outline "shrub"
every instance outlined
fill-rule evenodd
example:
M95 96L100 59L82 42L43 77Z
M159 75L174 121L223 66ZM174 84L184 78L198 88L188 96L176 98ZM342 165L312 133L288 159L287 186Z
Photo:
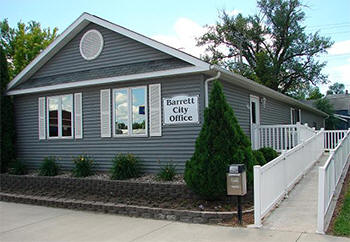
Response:
M176 174L176 166L171 163L169 163L162 167L160 171L157 175L157 177L159 180L168 181L172 181L174 178Z
M254 150L253 153L253 154L255 158L257 163L255 164L262 166L266 164L267 163L265 158L262 152L258 150Z
M277 152L272 148L268 147L263 147L265 148L260 148L259 151L262 152L263 155L266 161L266 163L267 163L276 158L279 156Z
M39 175L42 176L56 176L58 173L59 168L56 162L56 157L52 156L48 156L50 157L45 157L44 160L41 165L39 171Z
M138 177L140 173L139 162L138 158L132 154L120 154L116 156L115 156L113 160L112 159L113 165L111 169L111 179L115 179L122 180L131 178Z
M26 166L22 161L18 160L14 160L10 165L9 173L15 175L23 175L27 174L27 168Z
M253 178L253 167L255 160L251 148L251 143L240 127L232 109L226 101L221 85L218 81L214 81L210 97L209 107L205 109L203 125L195 144L195 151L191 159L186 162L184 178L188 186L199 195L206 199L211 200L219 198L226 195L226 172L229 164L237 164L241 163L246 164L248 184L252 184Z
M73 160L75 167L74 167L72 172L74 177L85 177L89 176L93 174L93 168L94 160L86 155L80 155L77 157L73 158Z

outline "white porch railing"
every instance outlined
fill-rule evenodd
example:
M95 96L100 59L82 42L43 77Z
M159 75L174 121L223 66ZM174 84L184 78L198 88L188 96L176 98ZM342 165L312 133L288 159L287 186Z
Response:
M331 217L333 212L334 211L329 211L331 202L340 179L344 169L346 167L347 163L350 153L350 129L347 131L325 131L325 149L332 149L334 146L334 150L330 150L330 155L327 161L323 167L319 167L318 199L318 209L317 228L317 232L322 233L327 229L330 220L326 221L327 214ZM328 214L329 212L332 214Z
M266 214L274 208L294 186L305 173L319 158L323 152L323 130L322 130L312 136L281 155L272 161L263 166L254 166L254 218L256 226L260 227L262 219Z
M253 144L253 148L258 149L264 147L270 147L274 149L279 152L291 149L299 144L303 141L313 136L316 132L313 128L308 127L307 124L303 125L299 123L293 125L259 125L256 129L252 131L254 135L252 140Z
M324 149L326 150L330 150L335 149L341 140L342 139L343 139L345 135L348 131L346 130L326 130L324 133Z

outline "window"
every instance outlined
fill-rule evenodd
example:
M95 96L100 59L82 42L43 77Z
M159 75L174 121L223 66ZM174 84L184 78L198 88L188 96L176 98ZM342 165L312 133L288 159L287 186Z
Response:
M63 95L61 96L47 97L48 113L47 112L48 132L48 138L72 138L73 128L73 95Z
M147 90L145 86L140 87L117 89L113 89L113 128L114 136L143 136L147 135Z
M292 124L296 124L297 122L301 122L301 111L302 110L298 109L291 108L291 122Z
M251 103L252 107L251 110L252 124L256 124L256 103L254 102Z

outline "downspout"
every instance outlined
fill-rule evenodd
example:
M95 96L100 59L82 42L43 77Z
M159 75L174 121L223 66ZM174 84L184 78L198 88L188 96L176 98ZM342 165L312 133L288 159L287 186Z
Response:
M217 79L220 78L221 74L221 73L222 72L218 71L216 76L210 78L206 80L205 81L205 107L208 107L208 104L209 100L208 102L209 97L207 96L209 96L208 92L209 92L208 88L208 84L209 82ZM210 66L210 69L212 69L212 66Z

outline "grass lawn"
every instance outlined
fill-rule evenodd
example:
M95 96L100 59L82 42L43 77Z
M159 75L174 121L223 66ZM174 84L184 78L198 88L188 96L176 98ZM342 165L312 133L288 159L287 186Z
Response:
M350 186L348 183L347 186L347 190L345 196L344 195L343 205L339 214L336 219L334 224L333 233L336 235L342 236L346 236L350 237Z

